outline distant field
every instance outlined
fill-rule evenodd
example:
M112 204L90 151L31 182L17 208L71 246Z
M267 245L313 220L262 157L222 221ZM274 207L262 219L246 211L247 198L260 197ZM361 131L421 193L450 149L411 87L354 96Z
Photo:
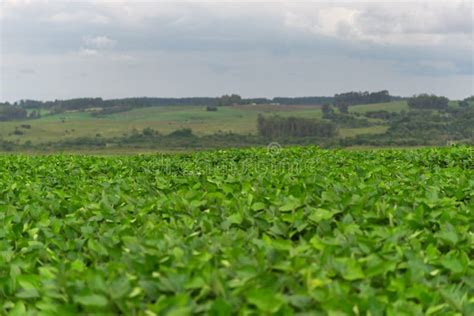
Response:
M219 131L243 134L256 134L256 121L259 114L269 115L294 116L313 118L320 118L322 115L320 106L289 106L257 105L255 106L242 106L222 107L216 112L209 112L200 106L170 106L142 108L120 113L113 114L102 117L95 117L87 112L72 112L49 116L44 116L40 119L20 121L4 122L0 123L0 138L21 143L30 141L34 144L70 138L85 137L115 137L130 133L135 129L141 131L148 126L162 133L166 134L181 128L191 128L195 134L200 136L215 133ZM397 102L352 106L349 111L364 113L363 112L374 110L384 110L398 112L407 108L406 101L397 101ZM341 136L347 136L364 133L383 133L386 128L382 125L368 128L348 129L340 129ZM20 130L24 135L13 135L15 129ZM21 128L25 123L31 125L31 129Z
M384 110L390 112L400 112L403 110L408 110L408 106L406 101L396 101L392 102L382 103L371 104L359 105L351 106L349 109L350 112L357 112L362 113L370 111L375 111Z
M101 137L108 137L121 136L126 133L131 133L134 129L141 130L150 127L162 133L166 134L181 128L191 128L195 134L200 135L212 134L219 131L229 131L241 134L255 133L258 114L288 116L321 117L321 109L317 106L248 106L222 107L216 112L207 112L204 107L194 106L166 106L164 107L154 107L142 108L97 118L86 112L72 112L49 116L45 116L36 120L4 122L0 123L0 135L3 139L24 142L29 141L36 143L55 141L59 139L101 135ZM24 133L23 135L12 135L16 127ZM31 124L31 129L19 128L24 124Z

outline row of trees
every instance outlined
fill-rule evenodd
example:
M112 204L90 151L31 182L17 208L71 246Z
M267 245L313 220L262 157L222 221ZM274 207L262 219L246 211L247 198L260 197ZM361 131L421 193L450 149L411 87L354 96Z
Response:
M449 99L443 96L439 96L426 94L420 94L408 99L408 107L415 109L446 109L448 106Z
M273 99L261 98L245 99L235 94L229 95L225 95L219 98L218 105L247 104L273 104L296 105L315 105L333 103L337 106L347 107L348 105L378 103L388 102L394 99L400 99L400 97L392 97L387 90L381 90L383 91L368 93L370 92L349 92L335 95L334 97L319 96L299 97L274 97Z
M25 119L33 119L40 118L41 116L40 110L31 110L29 111L25 108L21 107L17 105L13 105L7 102L8 103L0 103L0 121L22 120Z
M384 110L380 110L376 111L368 111L364 113L364 116L368 118L379 119L385 120L387 121L392 120L398 118L400 114L396 112L391 112Z
M315 105L325 103L332 103L333 97L293 97L257 98L243 98L237 94L226 95L219 97L200 97L178 98L163 98L143 97L105 100L101 98L80 98L64 100L45 101L29 100L22 100L11 104L6 102L4 105L13 105L28 109L46 109L56 111L81 110L91 108L129 107L144 107L178 105L213 106L223 106L245 104L272 104L299 105Z
M402 99L398 97L391 96L387 90L383 90L376 92L349 92L337 94L333 97L318 96L304 97L286 97L264 98L243 98L237 94L224 95L220 97L200 97L178 98L156 98L144 97L104 100L101 98L80 98L64 100L45 101L29 100L22 100L11 104L7 102L0 105L9 106L13 105L28 109L46 109L56 111L79 110L90 108L104 108L117 107L128 108L157 106L180 105L213 106L223 106L243 104L274 104L297 105L308 105L333 104L340 108L341 112L345 112L344 109L351 105L388 102L395 99ZM410 107L417 108L446 108L448 99L444 97L438 97L433 95L421 94L408 99ZM467 98L460 102L460 106L468 106L470 102L474 102L474 96Z
M241 96L236 94L231 94L233 95L224 95L219 98L218 103L217 105L221 106L225 106L242 104L243 102Z
M266 117L259 115L257 121L257 127L258 131L261 136L274 138L287 137L306 137L310 136L321 137L331 137L335 136L337 132L336 125L330 122L312 119L292 117L281 117L277 116L264 118Z
M23 100L16 102L13 104L5 103L5 105L12 105L30 109L39 109L39 108L51 110L63 111L70 110L81 110L91 108L129 107L147 107L156 106L179 105L192 105L205 106L210 104L216 106L218 102L218 98L204 97L180 98L156 98L140 97L138 98L130 98L105 100L101 98L82 98L63 100L46 101L28 100Z
M272 99L270 103L275 103L289 105L316 105L328 103L332 103L335 99L333 97L319 96L311 96L307 97L276 97Z
M20 107L14 106L7 106L3 105L5 106L0 106L0 121L6 121L19 119L23 119L27 118L28 114L26 109Z
M338 94L334 95L334 102L335 106L344 104L346 105L369 104L375 103L390 102L392 98L387 90L383 90L381 91L369 93L368 91L362 92L350 92Z
M5 105L13 105L28 109L46 109L54 113L76 110L83 110L93 108L110 108L114 107L122 109L127 109L141 107L184 105L209 106L224 106L246 104L274 104L297 105L316 105L328 103L332 103L344 106L348 105L389 101L391 97L385 89L383 91L371 93L367 92L352 92L337 94L333 97L319 96L297 97L254 98L243 98L237 94L224 95L220 97L200 97L178 98L163 98L143 97L105 100L101 98L79 98L64 100L45 101L31 100L21 100L13 104L5 103Z

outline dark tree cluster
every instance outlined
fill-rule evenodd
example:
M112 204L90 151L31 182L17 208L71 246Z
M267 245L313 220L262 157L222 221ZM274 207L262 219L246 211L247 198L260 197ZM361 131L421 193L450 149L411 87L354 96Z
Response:
M214 112L218 111L218 108L215 106L207 106L206 109L206 111L210 112Z
M460 108L438 113L434 112L429 112L418 110L400 113L399 117L391 122L387 134L394 138L400 139L410 137L435 143L450 140L460 140L465 139L474 140L474 106L467 108Z
M474 95L467 97L463 100L469 102L474 102Z
M474 142L474 106L464 108L456 109L451 113L452 118L449 124L449 129L451 133L455 133L461 137L469 139Z
M443 96L439 96L426 94L420 94L408 99L408 107L415 109L446 109L448 106L449 99Z
M345 103L341 103L343 104L338 104L337 107L338 108L340 113L343 114L348 114L348 105Z
M271 103L275 103L289 105L317 105L334 102L333 101L334 97L318 96L310 96L306 97L276 97L271 100L267 100Z
M261 136L274 138L287 137L306 137L310 136L323 137L332 137L336 135L336 127L333 123L320 120L292 117L281 117L277 116L265 118L263 115L259 115L257 122L258 131Z
M236 94L231 94L233 95L224 95L219 98L218 103L219 106L224 106L237 105L242 104L242 97Z
M264 98L243 98L242 100L242 104L268 104L272 102L270 99Z
M194 137L195 135L193 133L192 129L188 128L183 128L172 132L167 136L172 137Z
M0 121L6 121L24 119L28 117L28 114L26 109L8 104L2 104L4 105L0 105Z
M359 118L355 116L350 114L333 113L329 115L323 115L323 118L329 120L334 123L338 126L340 127L353 128L357 128L368 127L372 125L367 119L363 118Z
M331 121L338 126L343 127L355 128L366 127L370 126L372 124L368 120L364 118L360 118L356 117L354 113L349 113L347 106L340 105L336 106L340 112L338 114L331 105L325 104L322 108L323 118Z
M56 103L54 106L58 107L65 110L79 110L85 108L93 108L102 107L102 106L104 102L101 98L78 98L76 99L72 99L64 101L56 101Z
M22 100L20 101L15 103L15 105L17 105L23 108L36 109L44 108L45 106L45 102L33 100Z
M74 110L81 110L93 108L110 108L115 107L120 109L144 107L176 105L198 105L202 106L211 105L217 105L219 98L205 97L175 98L159 98L139 97L137 98L129 98L104 100L101 98L83 98L64 100L45 101L23 100L15 103L14 105L28 109L37 109L41 108L51 110L55 112L60 112Z
M325 103L327 104L323 104L322 109L323 117L326 118L333 116L335 114L334 109L330 106L332 105Z
M391 112L384 110L379 110L377 111L368 111L364 113L364 116L368 118L380 119L388 121L395 119L399 117L399 114L395 112Z
M217 105L217 98L209 97L199 97L177 98L155 98L143 97L141 98L133 98L119 99L105 100L104 103L108 106L126 105L134 107L142 107L163 106L186 105L206 106L207 105Z
M335 94L334 99L334 103L336 106L341 105L347 105L368 104L377 103L390 102L392 98L387 90L381 90L383 91L369 93L368 91L362 92L350 92L338 94Z
M459 106L464 107L468 107L472 104L474 104L474 96L469 96L471 97L468 97L460 101L459 102Z

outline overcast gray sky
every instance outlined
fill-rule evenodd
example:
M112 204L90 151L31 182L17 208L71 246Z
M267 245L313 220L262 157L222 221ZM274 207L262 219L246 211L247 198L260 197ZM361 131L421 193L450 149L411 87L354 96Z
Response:
M405 96L425 92L445 95L451 98L463 98L474 93L473 80L474 72L473 1L420 2L354 1L328 2L221 1L217 2L176 1L91 1L1 0L0 5L0 100L11 101L22 99L60 99L78 97L116 98L138 96L214 96L226 93L237 93L249 97L328 95L351 90L374 90L388 89L392 94Z

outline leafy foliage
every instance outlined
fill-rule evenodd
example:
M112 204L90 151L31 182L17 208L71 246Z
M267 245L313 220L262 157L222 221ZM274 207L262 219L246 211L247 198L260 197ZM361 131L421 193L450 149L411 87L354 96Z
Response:
M13 315L72 315L81 314L178 315L198 314L227 315L232 313L289 315L310 312L323 315L472 315L474 287L474 215L474 152L472 147L414 150L332 151L309 148L284 149L275 153L257 149L205 152L186 155L160 155L108 157L54 155L50 156L0 156L0 299L1 313Z
M416 95L409 99L408 100L408 105L410 108L419 109L444 109L448 107L448 105L449 99L445 97L441 96L432 95L426 94L419 94L421 95Z
M348 92L334 95L334 103L337 105L348 105L365 104L378 103L389 102L392 98L387 90L384 90L376 92L367 92L369 91L361 92Z
M265 117L259 114L257 121L257 128L260 136L271 137L275 138L288 136L293 137L305 137L310 136L325 137L329 138L335 136L337 133L336 125L330 122L321 120L293 117L279 117L281 116Z
M0 121L18 120L27 118L27 111L24 109L20 107L14 106L7 104L9 105L0 105Z

